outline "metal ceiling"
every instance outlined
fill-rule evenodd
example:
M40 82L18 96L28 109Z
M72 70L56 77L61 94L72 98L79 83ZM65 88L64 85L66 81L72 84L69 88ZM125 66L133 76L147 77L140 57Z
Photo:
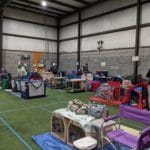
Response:
M41 4L42 0L0 0L0 4L2 4L4 1L5 5L5 6L13 8L18 9L24 10L37 13L43 14L45 15L54 17L59 18L63 17L85 8L90 7L90 6L95 4L103 0L44 0L47 2L47 6L45 7L44 8ZM9 3L5 3L7 1L9 1Z

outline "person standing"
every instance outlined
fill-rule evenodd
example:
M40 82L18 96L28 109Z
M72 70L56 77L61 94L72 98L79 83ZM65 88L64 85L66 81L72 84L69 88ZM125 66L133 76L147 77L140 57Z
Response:
M22 66L21 62L18 62L17 69L17 76L19 79L23 79L21 78L23 77L28 74L27 73L27 72L23 65Z
M77 71L77 76L81 76L83 73L82 68L79 68Z
M49 72L53 72L51 73L56 74L58 73L57 67L57 64L56 63L52 63L52 65L50 67Z
M84 67L83 65L83 73L86 73L84 74L89 73L88 64L87 62Z

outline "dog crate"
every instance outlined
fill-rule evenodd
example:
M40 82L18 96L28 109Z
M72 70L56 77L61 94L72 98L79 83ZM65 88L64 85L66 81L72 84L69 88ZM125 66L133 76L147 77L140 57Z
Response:
M67 84L67 78L65 77L53 77L55 78L51 78L51 87L54 88L59 89L66 88Z
M15 79L17 80L12 80L11 83L12 91L15 92L21 92L21 87L23 83L22 84L21 80L19 80Z
M67 126L69 121L68 120L68 119L56 113L53 113L51 118L51 122L50 129L52 135L66 143L67 141L67 133L66 135L67 131Z
M78 79L70 79L67 84L67 92L73 93L76 92L81 92L86 91L86 80L77 78Z
M42 97L46 96L46 86L45 81L41 80L35 80L31 81L23 81L21 82L25 84L23 85L22 83L21 90L21 97L25 99L28 99L38 97Z
M73 122L75 121L70 120L68 124L67 131L67 144L71 146L73 146L73 142L76 140L81 139L79 138L85 137L86 134L81 126L78 122Z

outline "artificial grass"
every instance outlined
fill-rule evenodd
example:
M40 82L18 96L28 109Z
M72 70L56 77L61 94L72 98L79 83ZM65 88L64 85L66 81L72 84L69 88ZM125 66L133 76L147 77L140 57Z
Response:
M95 94L91 92L72 93L68 93L62 90L51 89L47 89L47 95L46 97L29 100L24 100L20 98L16 97L9 92L0 91L0 116L4 118L10 126L14 128L21 137L31 146L33 150L40 150L34 142L32 141L31 136L37 134L39 134L50 131L50 122L51 112L56 109L61 108L67 107L67 105L68 101L73 99L76 98L86 103L88 103L88 98L93 95ZM0 130L0 149L5 150L24 150L24 145L20 143L20 141L7 129L3 126L3 128L0 128L3 134L2 135ZM118 110L118 107L109 107L109 110L110 114L116 114ZM0 127L2 126L2 123L0 123ZM132 126L132 123L131 125L128 126Z
M52 89L47 89L47 95L46 97L27 100L24 100L13 95L10 92L0 91L0 116L4 118L10 126L14 128L17 132L33 149L34 150L39 150L39 149L36 144L32 141L31 136L36 134L40 134L46 132L50 130L50 122L51 112L56 109L64 107L66 107L69 100L72 100L73 98L77 98L87 103L88 101L88 97L94 94L90 92L82 93L78 93L74 94L70 93L66 93L65 91ZM0 149L6 150L10 149L13 150L24 150L24 145L20 143L20 141L13 135L14 136L10 136L6 133L9 132L11 133L8 134L12 134L8 129L3 130L5 129L2 128L3 132L3 134L0 139L0 143L4 143L0 145ZM12 144L13 141L16 144ZM11 137L11 140L7 140L10 139Z
M3 150L11 150L13 146L13 149L18 150L26 150L25 146L21 143L19 142L17 138L13 135L11 131L8 129L0 122L0 149Z

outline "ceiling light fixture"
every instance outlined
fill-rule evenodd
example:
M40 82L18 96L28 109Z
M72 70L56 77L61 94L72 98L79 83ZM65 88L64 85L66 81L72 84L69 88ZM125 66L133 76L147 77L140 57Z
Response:
M47 2L43 0L42 3L41 1L42 6L46 7L47 6Z

